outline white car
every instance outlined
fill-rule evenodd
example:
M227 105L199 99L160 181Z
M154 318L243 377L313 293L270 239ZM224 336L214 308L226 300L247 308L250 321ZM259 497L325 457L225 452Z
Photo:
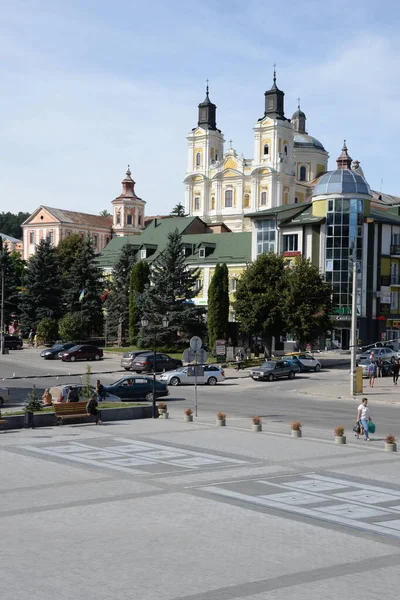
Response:
M397 358L397 353L390 348L374 347L363 353L357 355L356 358L357 362L361 362L365 360L370 360L371 355L373 354L374 360L378 360L380 358L384 360L391 360L392 357Z
M52 403L65 403L67 399L69 388L77 388L79 396L80 398L82 395L82 390L86 387L81 384L64 384L66 385L55 386L50 389L50 393L52 397ZM112 394L105 392L103 400L105 402L121 402L120 398ZM90 388L93 395L97 394L95 388L91 386Z
M286 354L284 358L289 359L299 366L301 372L309 371L313 371L318 372L321 370L321 362L312 355L308 353L303 353L297 352L299 353Z
M183 385L195 385L194 365L189 365L187 366L178 368L177 370L163 373L160 377L159 380L172 386ZM215 365L204 365L204 375L197 375L197 384L201 385L203 384L214 385L218 382L223 382L225 379L225 375L223 369Z

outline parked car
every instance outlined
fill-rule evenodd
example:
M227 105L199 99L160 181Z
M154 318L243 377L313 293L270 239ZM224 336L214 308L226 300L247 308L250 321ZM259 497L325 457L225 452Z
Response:
M296 373L300 371L300 367L299 367L290 361L286 360L280 360L275 362L271 361L264 362L261 366L250 371L250 376L255 380L265 380L272 381L279 378L286 377L293 379Z
M60 352L59 355L62 361L68 361L73 362L77 360L99 360L103 358L103 350L91 345L76 345L68 350Z
M140 350L138 351L129 351L124 353L122 358L121 361L121 367L128 371L132 369L134 361L135 361L136 357L144 353L147 354L151 351L147 350Z
M82 392L85 387L81 384L65 384L53 387L49 390L52 397L53 403L62 403L66 402L69 389L72 388L76 388L78 392L79 397L82 398ZM106 389L104 398L103 402L121 402L121 399L113 393L109 393ZM96 395L96 389L92 386L90 386L90 390L92 395Z
M151 402L153 398L153 378L140 376L129 376L121 379L112 384L105 387L106 392L117 396L122 400L145 400ZM169 395L169 392L165 383L156 380L156 398L163 397Z
M299 366L301 372L313 371L318 372L321 370L321 362L317 359L314 358L311 354L307 353L289 353L285 355L285 359L291 360Z
M47 348L41 351L40 356L47 360L52 360L60 358L60 353L64 351L68 350L76 346L76 342L69 342L65 343L57 343L50 348Z
M365 360L369 360L372 353L374 356L375 361L382 357L383 360L387 359L391 359L392 357L397 358L397 352L389 348L374 347L364 353L357 355L356 358L357 363L361 362Z
M6 387L2 387L1 389L0 387L0 408L5 404L3 403L7 400L8 402L10 399L10 389Z
M8 334L4 334L4 347L8 349L17 350L19 350L23 348L23 341L20 337Z
M393 364L391 360L386 360L386 359L382 361L383 363L383 376L391 376L392 374L393 368ZM364 359L363 361L359 362L358 366L362 368L362 374L363 378L369 378L369 376L368 367L370 363L370 359L366 360Z
M164 373L160 376L160 380L171 386L184 385L195 385L194 365L187 365L189 366L179 368L171 372ZM204 375L197 375L197 383L200 384L214 385L218 382L223 382L225 379L225 373L221 367L214 365L202 365L204 369Z
M156 359L155 370L153 365L154 361L154 353L149 351L141 354L135 358L132 364L132 370L138 373L149 372L153 372L154 370L157 372L168 371L173 370L183 365L181 360L172 358L165 354L160 353L156 353Z

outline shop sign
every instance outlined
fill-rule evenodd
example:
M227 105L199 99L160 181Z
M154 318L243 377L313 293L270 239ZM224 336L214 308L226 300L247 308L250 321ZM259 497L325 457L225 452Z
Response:
M351 307L349 306L340 306L342 307L337 307L333 309L333 314L336 315L351 315Z
M351 315L334 315L334 320L339 321L351 321Z
M398 320L393 320L392 323L392 328L400 328L400 321Z
M380 293L380 303L383 304L391 304L391 290L390 286L381 286Z
M299 251L284 251L283 254L284 257L292 257L301 256L301 252Z

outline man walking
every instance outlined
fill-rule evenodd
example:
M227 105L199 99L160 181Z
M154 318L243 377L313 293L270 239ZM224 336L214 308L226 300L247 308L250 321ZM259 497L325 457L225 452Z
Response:
M383 368L384 366L382 358L379 358L377 362L377 376L378 378L383 377Z
M392 370L393 380L394 385L396 385L398 384L398 380L400 368L400 364L398 359L396 359L393 364L392 366Z
M370 441L369 434L369 423L371 420L369 408L367 406L367 402L368 402L367 398L363 398L362 403L358 406L357 413L357 420L364 430L365 438L366 441Z
M373 361L372 360L368 366L369 384L369 386L373 388L376 376L377 369L376 365L377 364Z
M102 401L105 396L105 389L103 385L101 384L100 380L97 380L96 383L96 387L97 401L100 402Z

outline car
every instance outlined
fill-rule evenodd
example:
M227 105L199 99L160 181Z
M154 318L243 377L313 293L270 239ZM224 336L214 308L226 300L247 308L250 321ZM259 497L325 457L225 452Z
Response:
M60 353L64 351L68 350L77 345L75 342L68 342L66 343L57 343L50 348L47 348L41 351L40 356L47 360L52 360L60 358Z
M255 380L263 380L272 381L279 378L286 377L293 379L296 373L300 371L300 368L289 360L281 360L277 361L266 361L259 367L255 368L250 371L250 376Z
M135 358L132 364L132 370L137 373L152 372L154 371L153 362L154 364L154 353L149 351L141 354ZM156 353L156 358L155 371L160 372L173 370L184 365L181 360L172 358L165 354L160 353Z
M103 358L103 350L91 345L76 345L68 350L60 352L59 355L62 361L68 361L73 362L77 360L99 360Z
M390 348L373 347L366 352L357 355L356 358L357 363L361 362L365 360L369 360L372 353L374 356L374 360L381 358L384 360L387 359L391 359L392 357L397 358L397 353Z
M50 395L51 393L53 403L65 403L67 399L68 392L70 388L76 388L80 397L82 396L82 392L85 386L81 384L62 384L64 385L55 386L50 388ZM110 393L105 390L105 394L103 400L105 402L121 402L121 399L113 393ZM93 386L90 386L90 391L92 395L97 395L96 390Z
M383 376L391 376L393 371L393 363L389 360L383 360ZM371 362L369 359L367 360L364 359L363 361L359 362L358 366L362 368L362 374L363 378L369 378L369 376L368 367Z
M195 384L194 365L190 365L179 368L171 372L164 373L160 376L160 380L171 386L184 385L190 385ZM204 375L197 375L197 384L201 385L203 384L214 385L218 382L221 382L225 380L225 373L221 367L214 365L198 365L204 368Z
M314 358L311 354L307 353L289 353L285 355L285 360L289 359L299 366L301 372L313 371L318 372L321 370L321 362L317 359Z
M140 350L138 351L129 351L124 353L122 358L121 361L121 367L128 371L132 369L132 366L137 356L138 356L144 353L147 354L151 351L147 350Z
M5 400L10 400L10 389L6 387L1 387L0 390L0 409L4 404Z
M112 384L105 387L106 392L117 396L122 400L141 400L143 399L151 402L153 398L153 377L133 376L129 376L121 379ZM168 396L169 392L165 383L156 380L156 398Z
M17 336L8 334L4 334L4 348L15 350L19 350L23 348L23 339Z

